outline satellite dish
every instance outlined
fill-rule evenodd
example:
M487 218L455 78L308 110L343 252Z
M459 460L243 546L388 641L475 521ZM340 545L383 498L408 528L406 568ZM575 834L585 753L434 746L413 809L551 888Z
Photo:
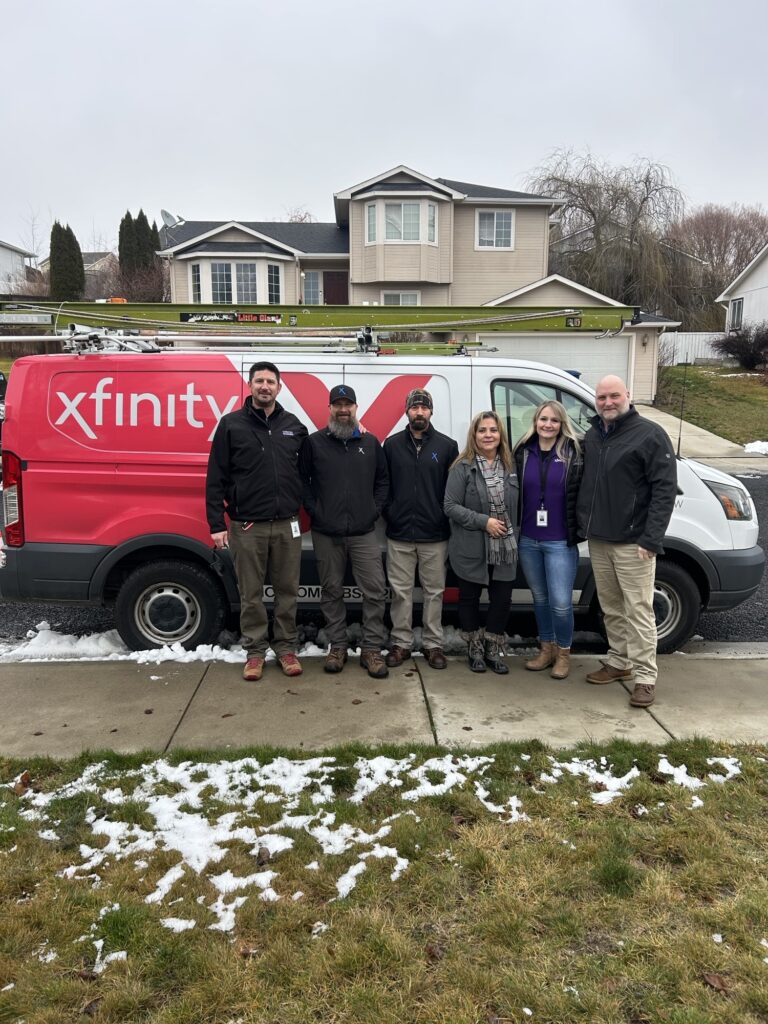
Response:
M161 209L161 217L164 224L167 228L171 228L178 223L178 218L176 218L171 214L167 210Z

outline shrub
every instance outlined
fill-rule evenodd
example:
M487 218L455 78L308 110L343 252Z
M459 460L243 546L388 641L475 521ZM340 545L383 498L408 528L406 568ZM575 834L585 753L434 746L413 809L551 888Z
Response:
M736 359L741 367L749 371L768 368L768 320L758 323L748 323L736 331L732 331L723 338L713 342L713 348L721 355Z

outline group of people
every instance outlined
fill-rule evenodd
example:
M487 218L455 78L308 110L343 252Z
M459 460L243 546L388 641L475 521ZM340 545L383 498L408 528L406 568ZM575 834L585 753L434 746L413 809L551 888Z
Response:
M249 369L249 395L241 409L223 416L213 438L206 483L207 516L214 546L231 548L241 599L241 630L246 648L245 680L261 679L270 638L262 588L268 578L274 590L273 649L284 674L299 676L296 615L301 556L300 507L309 515L329 649L323 667L330 673L342 672L347 656L344 580L348 564L362 596L361 666L377 679L410 658L413 645L413 592L417 570L422 593L423 655L431 669L444 669L442 610L448 562L459 581L458 615L471 671L508 673L503 644L518 560L533 597L540 649L524 666L562 680L569 675L574 621L572 600L580 539L587 539L609 646L601 668L585 677L595 685L635 677L630 705L647 708L654 701L656 677L656 633L653 603L655 566L677 493L675 457L665 431L638 414L620 377L606 376L596 387L597 416L580 444L560 401L545 401L535 410L530 428L512 451L502 420L492 409L474 415L461 453L455 440L434 429L432 395L422 388L409 392L405 404L406 426L382 444L358 424L356 392L345 383L330 389L328 426L312 434L276 400L281 388L280 372L272 362L257 362ZM386 579L375 527L380 515L385 519L392 623L386 656ZM489 599L483 615L480 598L485 588Z

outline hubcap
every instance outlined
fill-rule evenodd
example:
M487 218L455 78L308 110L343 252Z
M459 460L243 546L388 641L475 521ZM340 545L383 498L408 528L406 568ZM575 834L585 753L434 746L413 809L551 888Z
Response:
M658 636L660 640L671 634L678 626L682 612L679 597L677 593L657 583L654 589L653 606Z
M135 605L135 623L140 633L151 642L161 645L187 641L194 633L199 624L201 616L200 606L194 594L179 584L168 582L151 585L141 594Z

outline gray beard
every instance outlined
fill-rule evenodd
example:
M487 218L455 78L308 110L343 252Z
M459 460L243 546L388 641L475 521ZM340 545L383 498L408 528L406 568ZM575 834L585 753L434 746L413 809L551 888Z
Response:
M357 426L357 421L353 418L348 425L339 423L331 416L328 423L328 432L335 438L343 441L347 441L352 437Z

